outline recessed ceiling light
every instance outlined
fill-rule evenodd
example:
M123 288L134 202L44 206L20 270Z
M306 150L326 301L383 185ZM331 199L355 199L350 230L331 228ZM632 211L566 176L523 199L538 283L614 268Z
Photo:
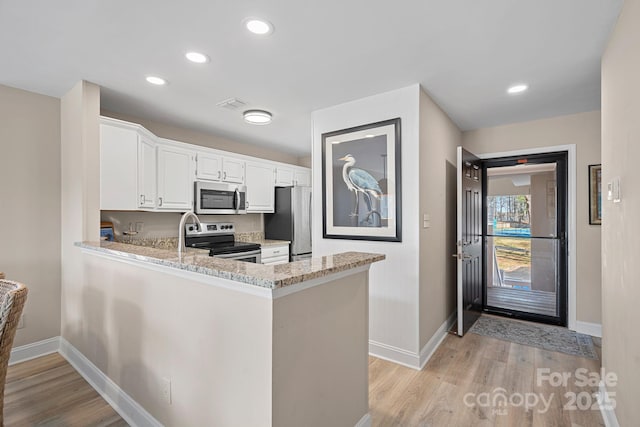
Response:
M244 120L248 123L258 125L265 125L271 123L272 119L272 115L270 112L262 110L248 110L243 113Z
M247 18L244 22L245 27L251 32L258 35L267 35L271 34L274 30L273 25L268 21L257 18Z
M209 61L209 57L207 55L197 52L189 52L185 54L185 56L189 61L200 64L206 63Z
M528 89L528 85L526 84L516 84L518 85L514 85L508 88L507 92L510 94L514 94L521 93L527 90Z
M168 82L164 79L156 76L148 76L147 78L146 76L146 81L152 84L157 85L164 85Z

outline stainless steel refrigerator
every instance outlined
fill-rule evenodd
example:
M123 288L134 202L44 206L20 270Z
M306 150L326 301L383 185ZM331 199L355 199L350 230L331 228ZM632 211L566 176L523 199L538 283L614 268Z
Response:
M310 187L280 187L275 189L275 213L271 214L265 214L264 218L265 226L265 239L286 240L291 241L290 250L290 260L294 261L311 257L312 248L311 233L311 222L312 208L311 199L312 195Z

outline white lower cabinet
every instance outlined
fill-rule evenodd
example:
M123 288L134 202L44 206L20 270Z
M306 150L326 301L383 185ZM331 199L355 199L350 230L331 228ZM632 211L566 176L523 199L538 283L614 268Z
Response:
M184 149L176 147L160 145L157 153L158 159L157 182L158 186L157 190L158 194L157 207L158 210L185 211L193 209L193 200L195 173L194 167L195 161L194 153Z
M274 172L274 168L270 163L246 162L246 189L247 213L273 213L275 209L275 187L273 178Z
M274 265L288 263L289 261L289 244L285 244L281 245L262 247L261 252L261 260L262 264L267 265Z

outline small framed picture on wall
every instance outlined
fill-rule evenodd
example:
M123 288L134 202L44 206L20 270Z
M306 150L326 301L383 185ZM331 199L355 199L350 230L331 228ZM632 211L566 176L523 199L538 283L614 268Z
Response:
M601 225L602 221L602 188L601 167L600 163L595 165L589 165L589 204L590 208L589 217L589 223L593 225Z

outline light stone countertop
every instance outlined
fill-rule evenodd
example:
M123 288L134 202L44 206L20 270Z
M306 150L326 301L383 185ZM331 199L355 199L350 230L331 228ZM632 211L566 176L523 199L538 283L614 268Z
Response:
M207 250L193 249L186 249L183 255L183 263L179 262L176 250L161 249L115 242L103 241L99 242L80 242L75 245L86 250L94 251L150 263L222 278L267 288L274 289L314 279L335 273L367 265L385 259L385 255L380 254L357 252L347 252L321 257L307 259L279 265L265 265L218 258L209 256Z
M261 247L266 247L288 245L292 242L283 240L264 239L264 232L239 232L235 234L235 236L237 241L252 243L256 243L261 245Z
M256 243L261 245L261 247L266 247L283 246L287 246L292 242L288 241L278 240L267 239L264 239L260 240L251 240L247 242L252 243Z

